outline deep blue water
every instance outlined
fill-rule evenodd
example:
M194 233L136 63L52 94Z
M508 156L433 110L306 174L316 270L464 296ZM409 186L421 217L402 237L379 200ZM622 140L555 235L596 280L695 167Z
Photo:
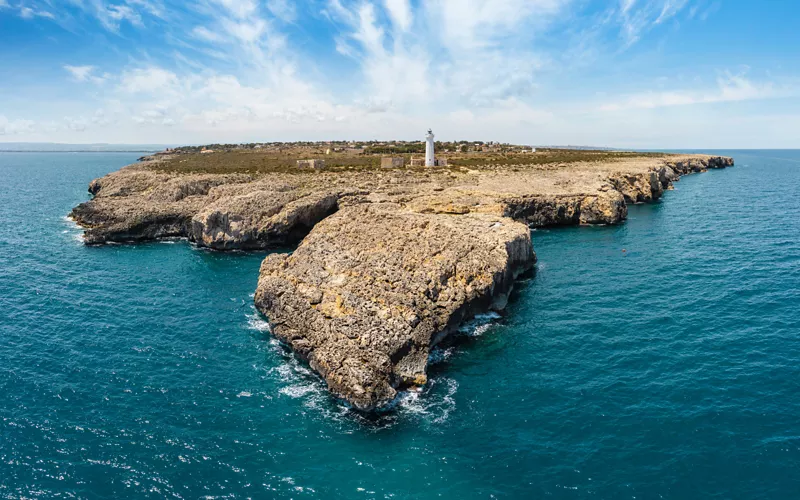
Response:
M732 151L737 167L685 177L657 204L632 207L624 226L533 231L539 262L535 276L521 284L504 317L475 326L457 347L439 353L428 390L402 399L393 412L368 422L329 397L320 382L271 339L251 304L262 254L222 254L196 250L184 242L86 248L78 240L79 231L64 218L72 206L86 199L87 182L134 160L138 154L0 154L0 497L197 497L394 498L799 498L800 487L800 151Z

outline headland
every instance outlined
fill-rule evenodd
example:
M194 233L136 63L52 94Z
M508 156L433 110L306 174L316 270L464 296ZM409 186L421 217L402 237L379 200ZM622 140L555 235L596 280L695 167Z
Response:
M517 277L536 264L529 228L587 224L616 224L626 220L628 204L655 201L683 175L733 165L733 159L719 156L552 149L533 151L506 145L451 144L436 166L423 167L413 161L417 151L400 145L332 148L326 143L184 147L156 154L91 182L92 199L74 208L70 216L85 229L85 243L134 242L181 236L199 246L217 250L295 248L293 252L269 254L261 266L254 304L270 321L271 331L322 376L332 392L360 410L371 411L387 405L402 390L426 384L429 351L477 313L503 309Z

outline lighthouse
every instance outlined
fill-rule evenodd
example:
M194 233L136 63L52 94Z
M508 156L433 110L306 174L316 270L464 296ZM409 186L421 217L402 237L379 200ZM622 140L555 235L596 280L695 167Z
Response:
M425 165L426 167L430 167L435 166L434 145L434 135L431 129L429 129L426 136L426 142Z

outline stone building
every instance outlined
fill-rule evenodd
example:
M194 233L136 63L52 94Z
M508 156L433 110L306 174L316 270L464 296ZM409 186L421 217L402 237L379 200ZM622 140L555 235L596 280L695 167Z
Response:
M297 160L297 168L325 169L325 161L317 159L307 159L305 160Z
M404 157L382 157L381 160L381 168L403 168L405 164Z
M432 165L427 165L427 162L425 158L412 158L410 161L410 166L414 167L429 166L448 166L448 160L444 158L435 158Z

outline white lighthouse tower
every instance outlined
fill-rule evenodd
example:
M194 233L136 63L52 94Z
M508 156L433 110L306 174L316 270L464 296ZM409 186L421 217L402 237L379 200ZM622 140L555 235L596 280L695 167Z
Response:
M431 129L429 129L426 136L426 142L425 165L426 167L430 167L435 166L434 139L434 135Z

